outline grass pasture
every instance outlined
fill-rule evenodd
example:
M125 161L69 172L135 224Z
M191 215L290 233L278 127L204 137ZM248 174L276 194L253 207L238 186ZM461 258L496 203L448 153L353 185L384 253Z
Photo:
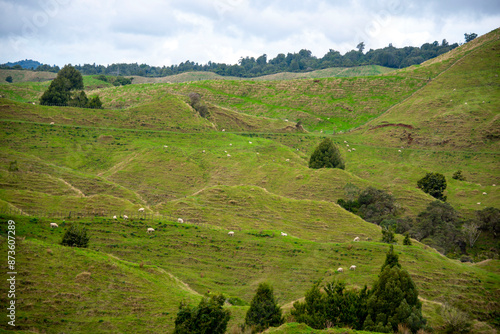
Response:
M283 74L252 80L204 78L193 72L170 81L136 78L133 85L115 87L89 76L84 78L87 96L99 95L105 108L100 110L33 105L50 82L19 82L0 85L0 213L19 212L14 216L0 215L0 248L6 252L7 219L16 220L19 307L18 316L19 332L76 333L171 332L179 303L184 300L194 305L207 293L224 293L234 303L226 305L232 313L229 332L242 322L259 282L270 282L286 311L317 281L344 280L351 289L374 284L389 246L380 242L382 230L336 205L338 199L346 197L346 184L362 189L370 186L390 192L406 216L415 217L435 199L416 188L417 181L430 171L446 175L448 202L466 219L473 217L478 209L500 206L500 157L498 139L498 29L420 66L390 72L382 68L324 69L300 79ZM414 240L413 246L403 246L401 234L395 247L403 267L409 271L423 299L425 315L435 330L443 321L438 311L445 302L469 314L474 321L474 333L495 333L498 320L500 281L497 240L493 234L484 232L467 255L477 262L461 264ZM308 169L309 158L315 148L326 136L333 139L346 161L346 169ZM70 224L80 224L89 230L92 236L89 249L75 249L58 245ZM204 119L189 105L189 92L198 92L212 114ZM268 333L305 333L320 332L295 323L288 323ZM467 181L452 180L451 175L461 169ZM338 274L337 269L355 264L358 270ZM0 302L6 303L6 284L0 287ZM345 333L349 329L329 329L321 333ZM58 223L60 228L50 229L50 222ZM361 243L351 241L359 235ZM154 233L145 233L152 226Z

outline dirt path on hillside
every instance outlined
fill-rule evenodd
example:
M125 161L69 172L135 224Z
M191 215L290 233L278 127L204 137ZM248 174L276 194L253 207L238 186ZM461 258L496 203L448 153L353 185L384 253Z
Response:
M48 174L46 174L50 177L60 181L67 185L67 186L75 192L81 196L79 197L86 197L86 195L79 189L75 187L71 184L65 180L61 178L54 177Z
M108 170L97 174L97 176L102 176L105 174L110 173L107 177L111 176L120 170L124 168L125 168L125 166L134 160L139 154L140 153L136 153L131 156L130 156L126 159L118 163L112 167Z

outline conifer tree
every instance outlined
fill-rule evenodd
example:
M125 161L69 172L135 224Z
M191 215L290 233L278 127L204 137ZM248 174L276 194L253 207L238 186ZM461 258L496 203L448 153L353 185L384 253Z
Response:
M309 168L319 169L320 168L334 168L345 169L345 164L337 147L330 138L325 138L319 145L315 150L311 156L309 163Z
M181 303L175 322L174 334L207 334L205 333L221 334L225 333L230 316L230 311L222 309L226 298L222 295L214 295L209 298L205 297L201 300L198 306L192 308L185 304Z
M378 280L374 285L367 303L367 307L368 315L364 323L364 330L383 332L393 332L397 330L399 324L406 324L414 334L426 325L426 319L422 317L421 303L418 299L418 292L416 286L407 271L401 268L398 260L398 256L391 245L389 252L388 252Z
M282 315L282 311L274 297L273 289L268 283L260 283L256 293L252 300L249 310L247 312L245 320L245 326L251 328L253 333L260 332L270 327L277 327L283 324L284 320Z

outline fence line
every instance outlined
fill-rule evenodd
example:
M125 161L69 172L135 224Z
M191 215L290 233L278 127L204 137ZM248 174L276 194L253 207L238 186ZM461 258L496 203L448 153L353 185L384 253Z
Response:
M32 217L36 217L60 219L70 219L93 218L105 218L112 219L116 215L117 219L124 220L123 216L127 215L129 220L140 219L147 221L161 220L163 221L167 220L170 221L177 222L178 217L170 214L166 214L150 213L146 212L142 213L138 212L120 211L121 212L104 210L95 211L83 210L61 211L53 211L35 210L23 211L17 208L14 208L10 206L2 206L0 209L0 214L11 215L19 215ZM222 228L215 225L208 224L201 221L201 217L197 216L191 218L183 216L184 223L192 225L200 226L212 229L217 229L222 230L227 228ZM238 229L237 227L233 229Z

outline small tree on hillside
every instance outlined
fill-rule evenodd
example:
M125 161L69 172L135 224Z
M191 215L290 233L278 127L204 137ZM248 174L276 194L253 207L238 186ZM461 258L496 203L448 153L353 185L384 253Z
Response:
M464 34L465 40L466 43L471 41L475 39L478 35L475 33L471 33L469 34L467 33Z
M414 333L425 326L427 320L422 316L421 307L421 303L418 299L418 292L416 286L407 271L402 268L398 261L398 256L394 252L393 246L391 245L377 282L375 282L372 292L367 302L367 310L368 314L364 323L364 330L383 332L392 332L397 331L399 323L405 325Z
M58 73L56 78L51 83L49 87L40 98L40 105L67 105L71 98L71 91L76 90L80 90L84 88L82 76L80 72L70 65L65 65ZM77 102L74 104L78 104L81 96L82 95L77 95Z
M73 224L65 233L61 242L61 245L75 247L87 248L90 239L90 235L88 235L86 228L80 228Z
M325 138L319 145L315 150L311 156L309 163L309 168L319 169L320 168L334 168L345 169L345 164L339 151L337 147L330 138Z
M279 327L284 321L281 308L278 305L273 293L273 289L269 284L261 283L259 285L256 293L252 300L249 310L247 312L245 320L245 327L252 328L252 332L255 333L260 332L270 327Z
M221 334L225 333L230 316L230 311L222 309L226 298L222 295L214 295L209 298L205 297L202 299L197 307L190 307L185 303L180 303L179 311L175 320L175 325L174 334L207 334L205 333Z
M13 81L13 80L12 76L8 75L10 76L7 76L5 80L9 83L12 83Z
M461 170L456 171L452 176L452 179L455 179L461 181L465 181L466 179L464 175L463 175Z
M442 195L447 186L446 180L444 175L439 173L427 173L426 176L421 179L417 181L417 186L425 192L439 200L446 201L447 196Z

